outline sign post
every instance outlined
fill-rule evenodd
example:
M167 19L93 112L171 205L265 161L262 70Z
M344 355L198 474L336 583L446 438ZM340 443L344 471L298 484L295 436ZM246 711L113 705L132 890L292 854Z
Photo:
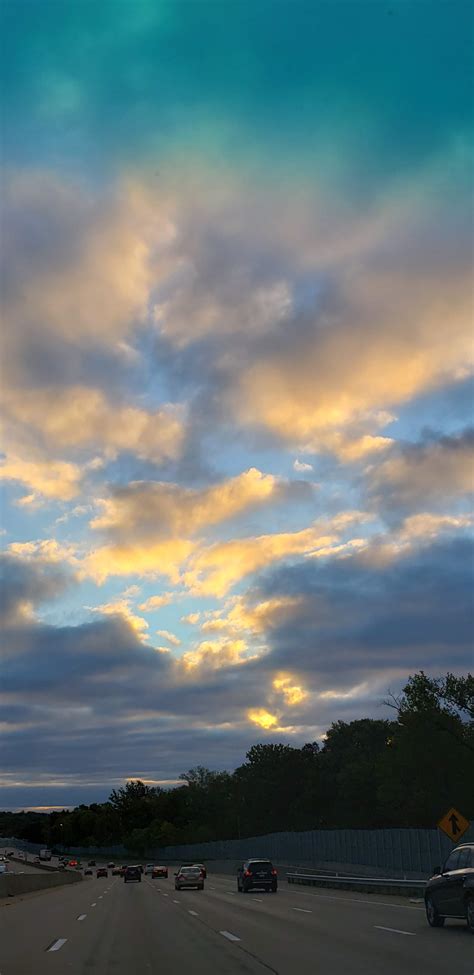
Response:
M470 826L470 822L456 809L452 806L436 825L455 843L459 842L461 838Z

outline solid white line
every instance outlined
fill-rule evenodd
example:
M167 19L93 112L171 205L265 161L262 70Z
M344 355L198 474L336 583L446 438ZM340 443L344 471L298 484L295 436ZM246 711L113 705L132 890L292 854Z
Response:
M58 939L47 949L49 953L50 952L57 951L66 943L67 939L63 938L62 939Z
M292 910L296 911L309 914L313 912L310 910L303 909L296 907L295 907L291 909L294 909Z
M374 928L385 931L399 934L404 935L412 936L416 936L415 932L410 932L402 930L382 926L374 925Z
M197 912L190 910L188 910L188 913L193 916L199 916Z
M79 921L83 921L87 916L86 914L83 914L77 917L78 922Z
M223 930L219 932L219 933L226 938L231 941L236 942L240 941L241 939L230 932L226 931L227 930Z

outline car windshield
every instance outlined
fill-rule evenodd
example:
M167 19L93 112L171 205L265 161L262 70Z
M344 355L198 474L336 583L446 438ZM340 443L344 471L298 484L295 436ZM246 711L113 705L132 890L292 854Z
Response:
M200 872L199 868L183 868L180 872L181 875L192 876L194 876L200 873Z

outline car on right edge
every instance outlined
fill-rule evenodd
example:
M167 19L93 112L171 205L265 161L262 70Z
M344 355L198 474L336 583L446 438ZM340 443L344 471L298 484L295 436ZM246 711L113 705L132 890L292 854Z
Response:
M459 846L452 850L442 867L435 867L433 874L426 886L424 896L427 920L431 927L443 927L446 918L454 918L466 920L469 929L474 935L474 843L467 843Z
M245 893L253 889L263 889L269 892L276 892L278 887L277 876L277 872L270 860L261 858L253 858L246 861L238 868L237 875L237 891Z

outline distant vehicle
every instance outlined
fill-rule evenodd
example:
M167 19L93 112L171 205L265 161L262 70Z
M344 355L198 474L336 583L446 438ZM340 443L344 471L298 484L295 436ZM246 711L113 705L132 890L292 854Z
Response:
M96 877L99 878L104 877L108 877L108 871L106 867L98 867L96 873Z
M69 860L68 865L68 866L73 867L77 867L78 865L78 860L73 858L74 859Z
M277 872L270 860L257 858L246 860L238 870L237 875L237 891L245 893L252 889L263 889L269 892L276 892L278 887L277 876Z
M110 862L107 864L107 868L109 869L113 869L115 867L115 863L114 862Z
M144 870L145 876L150 875L152 874L154 867L155 866L151 863L145 865L145 869Z
M427 883L424 894L426 914L428 923L431 927L442 927L447 918L457 918L466 920L469 930L474 934L474 844L463 844L451 851L443 866L434 868L434 874Z
M131 882L141 882L141 869L137 864L132 866L126 866L124 873L124 883Z
M88 867L84 869L84 876L89 875L93 875L93 870L89 867Z
M96 862L95 860L91 860L88 862L88 866L90 867L94 867L96 866Z
M112 870L112 875L115 876L121 876L122 872L122 868L119 866L115 866Z
M9 866L8 861L7 861L2 858L0 861L0 874L4 874L8 872L9 872Z
M205 865L200 863L196 863L198 864L193 864L193 866L198 867L201 871L202 875L204 879L207 879L207 869Z
M180 890L184 888L196 888L200 890L204 890L204 880L200 868L193 866L188 867L181 867L179 871L175 874L175 889Z
M153 866L151 873L152 879L163 877L168 880L168 867L156 865L157 866Z
M144 866L141 864L138 865L138 866L141 873L142 875L144 872Z
M39 859L45 861L50 861L52 857L52 853L51 850L45 848L39 851Z

